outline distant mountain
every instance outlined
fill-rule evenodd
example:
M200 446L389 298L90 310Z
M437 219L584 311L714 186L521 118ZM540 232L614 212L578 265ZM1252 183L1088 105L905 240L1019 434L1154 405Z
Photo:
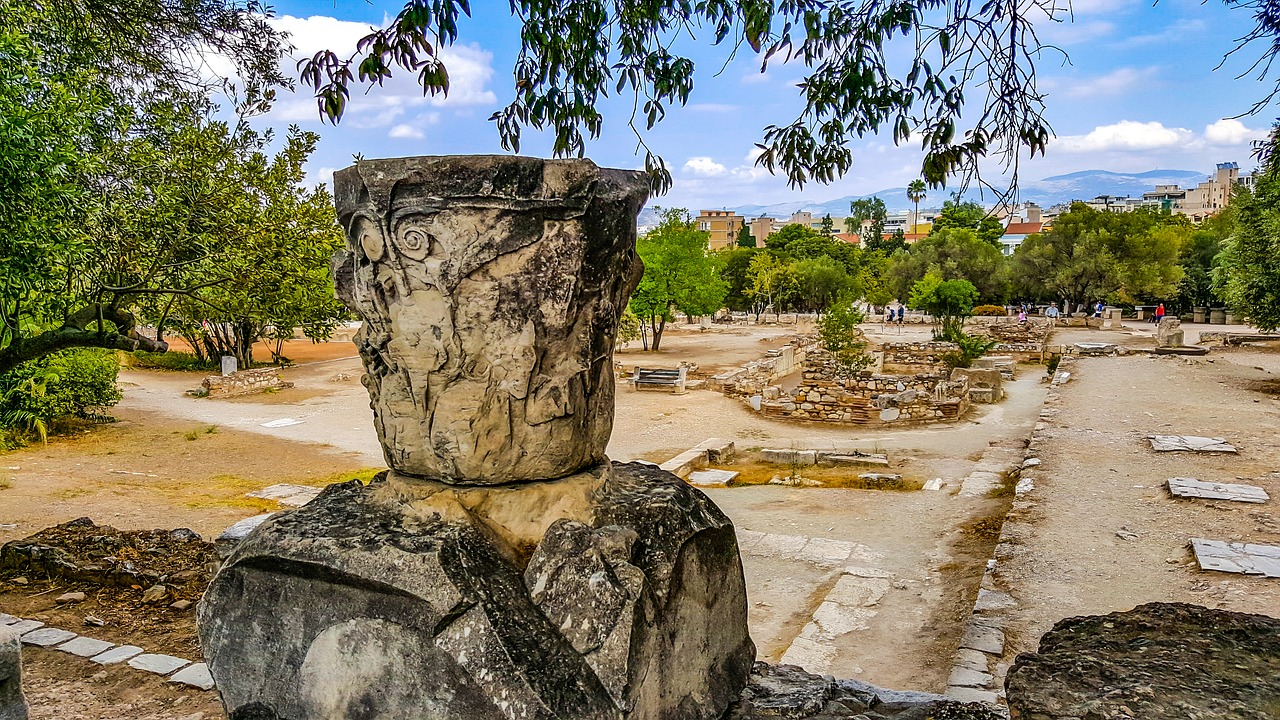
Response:
M1038 181L1025 181L1020 184L1019 200L1034 202L1044 207L1076 200L1088 200L1100 195L1137 196L1154 189L1156 185L1174 184L1190 189L1206 178L1207 173L1184 170L1156 170L1134 174L1097 170L1086 170L1045 178ZM906 197L906 188L884 189L868 195L843 197L822 202L804 200L765 205L749 204L726 208L747 217L767 216L785 218L799 211L809 211L817 218L829 214L835 217L846 217L852 200L874 197L882 199L891 212L912 209ZM921 207L937 208L951 194L943 189L930 192ZM984 193L969 189L963 199L990 205L995 201L990 192ZM641 226L652 208L646 208L641 217ZM689 208L695 214L699 208ZM656 224L656 217L650 224Z

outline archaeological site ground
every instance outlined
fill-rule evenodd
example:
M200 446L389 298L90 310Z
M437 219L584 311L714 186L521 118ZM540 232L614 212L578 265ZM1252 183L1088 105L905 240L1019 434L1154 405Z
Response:
M970 318L967 328L993 344L968 367L954 367L928 322L862 322L873 365L843 374L819 341L812 315L696 317L668 328L660 352L613 344L619 316L639 278L634 219L648 193L642 177L581 162L486 157L365 161L338 174L334 195L348 245L336 266L338 295L364 323L327 343L288 342L289 367L206 381L206 373L127 368L116 420L0 456L0 716L18 704L16 657L30 719L305 720L324 718L1055 718L1280 718L1280 340L1233 325L1107 319Z

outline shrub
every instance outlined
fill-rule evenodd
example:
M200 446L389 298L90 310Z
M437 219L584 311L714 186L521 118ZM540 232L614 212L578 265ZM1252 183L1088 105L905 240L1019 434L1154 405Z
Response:
M974 307L972 311L972 315L977 316L1002 317L1008 314L1005 307L996 305L985 304Z
M198 371L211 369L215 367L214 362L202 359L191 353L174 351L159 353L136 351L131 354L131 364L135 367L184 371Z
M1000 344L998 340L990 340L986 338L958 333L947 339L957 345L957 350L945 353L942 357L942 362L950 368L966 368L971 366L973 361L983 355L996 345Z
M68 416L87 416L90 408L110 407L123 397L116 385L119 369L119 359L114 351L95 349L72 349L58 352L24 364L0 377L0 425L23 430L43 436L51 421Z
M819 334L824 348L831 353L837 364L840 372L846 375L852 375L865 369L874 362L872 357L866 352L867 344L865 337L858 326L865 319L864 315L847 300L836 301L827 314L818 321Z

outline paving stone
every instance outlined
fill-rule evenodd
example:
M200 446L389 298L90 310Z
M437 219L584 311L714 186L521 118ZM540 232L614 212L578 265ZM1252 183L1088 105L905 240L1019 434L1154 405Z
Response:
M175 670L190 664L189 660L164 654L148 654L135 655L127 661L129 666L137 669L162 675L167 675Z
M995 692L966 687L951 686L947 688L945 695L950 698L962 702L974 702L997 703L999 698Z
M116 645L113 643L84 636L75 638L56 647L60 651L70 653L82 657L90 657L99 655Z
M997 628L986 626L971 622L966 627L960 644L960 648L967 648L995 655L1002 655L1005 639L1002 631Z
M987 672L988 668L988 655L979 651L965 648L961 648L957 652L955 660L955 666L960 667L979 672Z
M989 687L993 679L992 675L988 673L964 668L957 667L953 669L950 674L948 682L949 686L974 687Z
M1191 543L1198 563L1201 569L1248 575L1259 575L1269 578L1280 578L1280 546L1274 546L1217 541L1199 538L1192 538Z
M4 613L0 613L0 626L4 626L11 625L20 621L21 618Z
M211 690L214 686L214 682L206 663L195 663L181 670L170 677L169 682L184 684L204 690Z
M21 620L8 626L11 630L20 635L27 633L40 628L44 627L45 623L35 620Z
M71 592L62 594L55 599L55 603L74 603L83 602L86 598L86 594L82 592Z
M1218 483L1203 481L1193 478L1175 477L1167 480L1167 486L1173 495L1181 497L1211 499L1255 503L1265 503L1270 499L1264 488L1243 484Z
M140 647L129 645L122 645L90 658L94 662L103 665L109 665L123 662L142 653L143 649Z
M923 487L924 490L933 491L941 490L944 484L941 478L936 478L926 482Z
M1216 438L1197 436L1173 435L1153 435L1148 437L1153 450L1159 452L1177 452L1181 451L1211 453L1235 453L1239 451L1223 438Z
M23 644L41 647L49 647L66 641L76 637L77 633L57 628L48 627L34 630L26 633L20 637Z
M740 472L727 470L713 469L708 470L696 471L690 473L687 479L691 484L700 486L709 485L724 485L740 476Z
M246 497L275 500L284 506L299 507L314 499L324 489L317 487L287 484L273 484L259 491L248 493Z
M980 588L978 598L973 609L979 612L1005 609L1013 607L1017 604L1012 597L1003 592L988 590L984 588Z

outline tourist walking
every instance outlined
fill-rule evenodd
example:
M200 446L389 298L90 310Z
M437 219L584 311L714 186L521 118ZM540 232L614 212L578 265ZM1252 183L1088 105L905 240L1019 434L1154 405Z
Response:
M1161 301L1158 305L1155 311L1154 318L1154 323L1158 326L1166 314L1166 310L1164 305Z
M1096 305L1094 311L1093 318L1101 318L1104 310L1105 310L1105 305L1103 301L1099 300Z

